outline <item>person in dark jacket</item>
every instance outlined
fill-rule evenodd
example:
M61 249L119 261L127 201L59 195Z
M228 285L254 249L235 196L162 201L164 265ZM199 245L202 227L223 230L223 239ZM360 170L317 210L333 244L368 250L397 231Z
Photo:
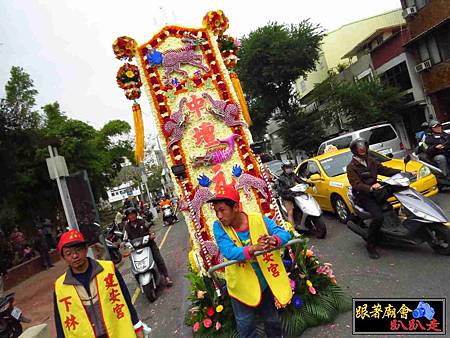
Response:
M302 182L301 178L295 174L292 162L288 160L282 161L282 168L283 172L279 177L277 181L277 188L279 194L283 201L283 204L286 209L288 216L288 221L295 227L294 212L294 204L292 196L289 189L297 184Z
M50 247L47 239L44 233L43 229L39 228L38 229L37 231L38 233L35 239L34 246L35 248L39 253L41 257L43 268L46 270L54 266L52 263L49 253L49 251Z
M126 223L125 222L123 241L131 240L149 235L150 235L149 245L153 255L154 260L157 266L158 270L165 279L167 286L172 286L174 282L170 279L166 265L158 247L155 241L155 233L151 231L149 223L140 217L138 217L138 210L133 207L128 209L124 212L128 219Z
M431 120L429 125L431 129L431 132L427 134L425 138L422 146L425 150L428 156L434 160L447 178L450 178L450 168L448 154L448 149L450 142L450 135L444 132L441 124L436 120ZM444 146L447 144L447 147Z
M383 223L383 215L382 206L388 196L383 196L380 190L381 186L377 181L378 174L385 176L392 176L400 172L400 170L386 167L369 156L368 142L363 139L356 139L351 142L350 147L353 154L353 158L347 167L347 177L352 187L352 191L357 204L360 205L372 215L372 220L368 228L367 249L370 258L375 259L380 257L375 247L375 243L379 230Z

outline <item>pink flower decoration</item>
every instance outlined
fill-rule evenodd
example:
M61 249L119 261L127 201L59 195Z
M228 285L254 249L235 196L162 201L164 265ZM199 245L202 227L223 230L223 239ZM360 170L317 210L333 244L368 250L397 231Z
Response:
M212 325L212 320L210 318L206 318L203 322L204 327L206 328L210 328Z
M236 47L240 47L241 45L241 41L239 39L235 38L234 40L234 44Z
M220 322L216 322L216 323L215 327L216 331L220 330L222 325L221 324Z
M295 288L295 281L294 280L290 280L290 285L292 290L296 289Z
M314 287L310 286L309 288L309 292L314 295L316 294L316 291Z
M200 326L200 323L198 322L196 322L193 327L193 331L196 332L197 332Z

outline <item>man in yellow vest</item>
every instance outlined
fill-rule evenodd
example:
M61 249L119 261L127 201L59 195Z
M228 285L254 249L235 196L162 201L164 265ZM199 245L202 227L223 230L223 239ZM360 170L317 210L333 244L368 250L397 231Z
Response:
M127 288L122 276L110 261L95 260L87 257L87 244L82 234L76 230L70 230L62 235L58 245L58 250L69 267L65 273L56 280L54 294L54 310L57 338L81 337L114 338L133 337L144 338L143 324L139 319L133 305Z
M281 306L288 304L292 297L290 282L278 250L254 257L255 252L282 245L289 241L291 235L272 220L258 213L245 213L240 210L240 195L233 186L225 186L212 200L217 219L213 226L213 232L221 254L228 260L241 260L241 263L232 265L225 268L225 277L240 337L250 338L257 337L255 319L257 313L262 318L267 336L273 338L282 336L281 324L275 302Z

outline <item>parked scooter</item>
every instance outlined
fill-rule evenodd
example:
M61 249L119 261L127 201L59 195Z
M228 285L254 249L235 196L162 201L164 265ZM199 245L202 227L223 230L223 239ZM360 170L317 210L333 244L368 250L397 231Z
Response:
M165 205L163 206L162 207L163 221L165 226L167 226L175 224L177 221L177 219L170 205Z
M10 293L5 296L0 298L0 338L14 338L19 337L22 333L23 329L21 323L29 323L32 321L24 316L19 308L14 306L14 293Z
M380 183L383 189L388 189L389 193L393 194L401 205L399 216L387 205L383 207L384 213L384 222L380 230L380 243L403 244L410 244L417 245L426 241L435 252L444 255L450 255L450 227L446 224L448 221L446 214L439 206L410 187L410 174L406 173L399 173ZM347 224L348 228L365 239L367 239L368 225L371 215L361 206L356 204L351 191L347 194L357 216L355 220L350 220Z
M147 236L136 238L124 244L131 250L130 257L132 272L138 282L142 292L146 295L150 302L154 302L157 298L157 290L161 281L160 274L154 261L151 249L149 245L150 235L145 235Z
M301 229L308 228L307 232L311 232L315 234L317 238L322 239L326 237L327 231L325 223L320 206L311 194L306 191L310 185L314 185L314 178L305 179L306 183L301 183L296 185L290 189L294 200L294 219L295 223L294 228L300 232L306 232ZM287 218L287 212L283 204L281 197L279 197L278 202L285 220Z

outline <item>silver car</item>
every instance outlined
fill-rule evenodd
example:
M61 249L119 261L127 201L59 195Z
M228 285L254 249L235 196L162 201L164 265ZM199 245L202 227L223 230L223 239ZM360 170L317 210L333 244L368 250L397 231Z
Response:
M373 126L348 133L323 142L319 147L318 154L322 154L328 145L332 145L340 149L348 148L352 140L359 138L365 138L369 143L369 147L370 149L389 157L402 158L406 154L404 146L395 130L391 124L381 124L379 125Z

